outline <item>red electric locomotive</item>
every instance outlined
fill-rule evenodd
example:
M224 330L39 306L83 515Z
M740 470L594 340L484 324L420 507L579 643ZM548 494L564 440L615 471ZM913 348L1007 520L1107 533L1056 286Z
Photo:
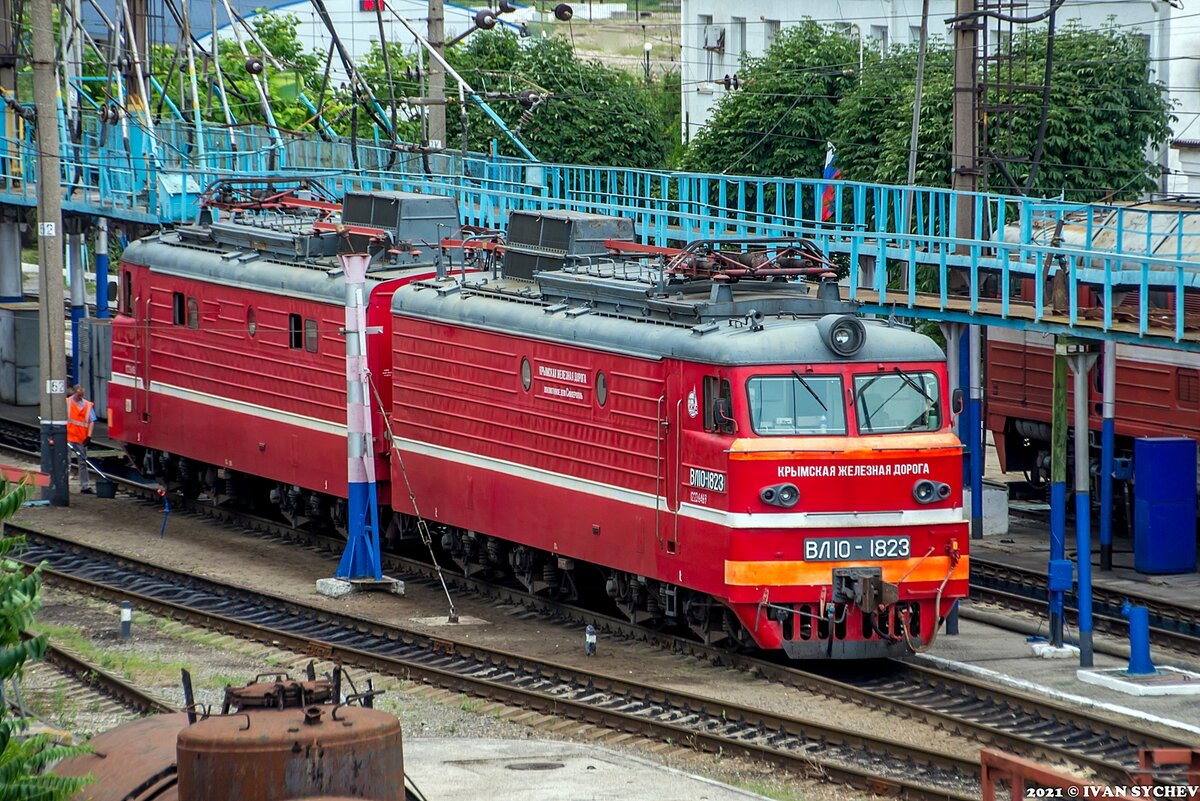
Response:
M377 328L368 357L377 386L376 454L389 537L401 541L416 528L409 488L444 549L466 572L515 577L532 590L565 598L605 593L634 621L686 625L708 642L781 649L794 658L877 657L927 646L953 602L968 592L967 528L961 510L961 445L951 432L943 352L927 337L879 321L857 319L830 280L799 282L827 271L819 250L805 242L698 243L685 250L638 254L628 220L563 212L514 215L502 248L466 252L503 254L503 262L438 270L411 263L414 240L386 207L412 197L348 199L339 234L359 230L381 256L371 271L368 325ZM122 313L116 322L110 429L149 471L188 491L208 493L214 502L271 500L293 521L337 526L344 511L344 412L336 390L345 357L337 328L342 287L328 232L299 224L290 232L258 220L191 227L136 243L125 252ZM309 319L315 320L316 353L306 350ZM439 220L441 237L454 227Z

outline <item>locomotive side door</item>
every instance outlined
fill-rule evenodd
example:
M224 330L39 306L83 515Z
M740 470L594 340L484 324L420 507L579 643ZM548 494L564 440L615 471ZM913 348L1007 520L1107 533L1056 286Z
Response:
M660 549L664 549L667 554L677 554L679 546L678 537L679 525L678 516L680 496L679 489L681 478L680 446L682 435L681 427L683 398L680 391L681 381L677 372L673 372L667 378L660 408L658 478L659 491L656 514L657 537Z

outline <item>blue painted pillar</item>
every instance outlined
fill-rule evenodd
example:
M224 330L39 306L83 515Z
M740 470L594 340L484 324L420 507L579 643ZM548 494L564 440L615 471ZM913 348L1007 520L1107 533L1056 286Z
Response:
M983 353L983 327L978 325L970 325L969 332L970 382L969 387L970 428L965 440L969 441L970 453L971 519L971 539L979 539L983 538L983 497L982 482L985 465L985 441L982 415L983 397L982 367Z
M1074 377L1073 391L1074 411L1074 437L1076 517L1078 624L1081 667L1090 668L1094 665L1093 648L1091 565L1092 545L1090 535L1090 482L1088 432L1088 374L1097 357L1093 354L1076 352L1069 358Z
M348 510L348 533L346 546L335 575L341 579L363 579L382 581L382 575L372 429L370 379L366 345L366 306L365 277L370 258L369 254L356 253L340 255L345 282L346 303L345 314L347 401Z
M71 310L70 314L72 343L70 383L74 384L80 382L80 328L79 323L86 315L86 285L84 277L83 256L83 233L70 232L67 237L67 259L70 288Z
M1115 405L1116 342L1106 340L1103 345L1102 382L1102 444L1100 484L1100 571L1110 571L1112 567L1112 538L1114 431Z
M109 271L108 236L108 220L102 217L97 220L96 249L96 265L95 274L97 291L96 314L97 319L107 319L110 315L110 304L112 299L108 295Z
M1052 411L1050 489L1050 550L1048 568L1048 587L1049 625L1051 646L1058 648L1063 646L1064 612L1064 593L1073 588L1073 567L1065 557L1067 491L1066 487L1068 430L1067 409L1068 366L1065 356L1059 354L1056 340L1052 371Z

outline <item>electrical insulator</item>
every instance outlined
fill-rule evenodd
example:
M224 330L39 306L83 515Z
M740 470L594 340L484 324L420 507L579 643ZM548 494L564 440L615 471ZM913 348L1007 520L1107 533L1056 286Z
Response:
M249 57L245 63L245 68L248 73L252 75L260 75L264 70L264 63L262 59L257 57Z
M509 0L500 0L499 7L499 13L512 13L517 10L516 6Z
M493 11L487 9L477 11L474 17L474 22L476 27L482 30L491 30L496 26L497 20Z
M739 78L736 74L732 75L727 74L724 76L723 83L724 87L728 90L733 89L738 89L740 85Z
M554 17L560 21L570 21L573 17L573 9L568 3L559 3L553 10Z
M518 101L521 106L526 109L532 108L541 99L539 94L534 89L525 89L518 94Z

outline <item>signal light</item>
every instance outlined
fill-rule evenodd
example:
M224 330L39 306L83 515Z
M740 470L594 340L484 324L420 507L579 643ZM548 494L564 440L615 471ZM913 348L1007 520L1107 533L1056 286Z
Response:
M799 489L793 484L785 483L766 487L760 491L760 500L767 504L787 508L794 507L799 501Z
M817 326L826 346L835 354L843 358L853 356L862 348L865 343L866 332L863 323L856 317L852 315L827 315L819 320Z
M914 485L913 492L913 497L918 503L925 504L929 504L949 498L951 491L951 487L947 484L924 479L919 481Z

